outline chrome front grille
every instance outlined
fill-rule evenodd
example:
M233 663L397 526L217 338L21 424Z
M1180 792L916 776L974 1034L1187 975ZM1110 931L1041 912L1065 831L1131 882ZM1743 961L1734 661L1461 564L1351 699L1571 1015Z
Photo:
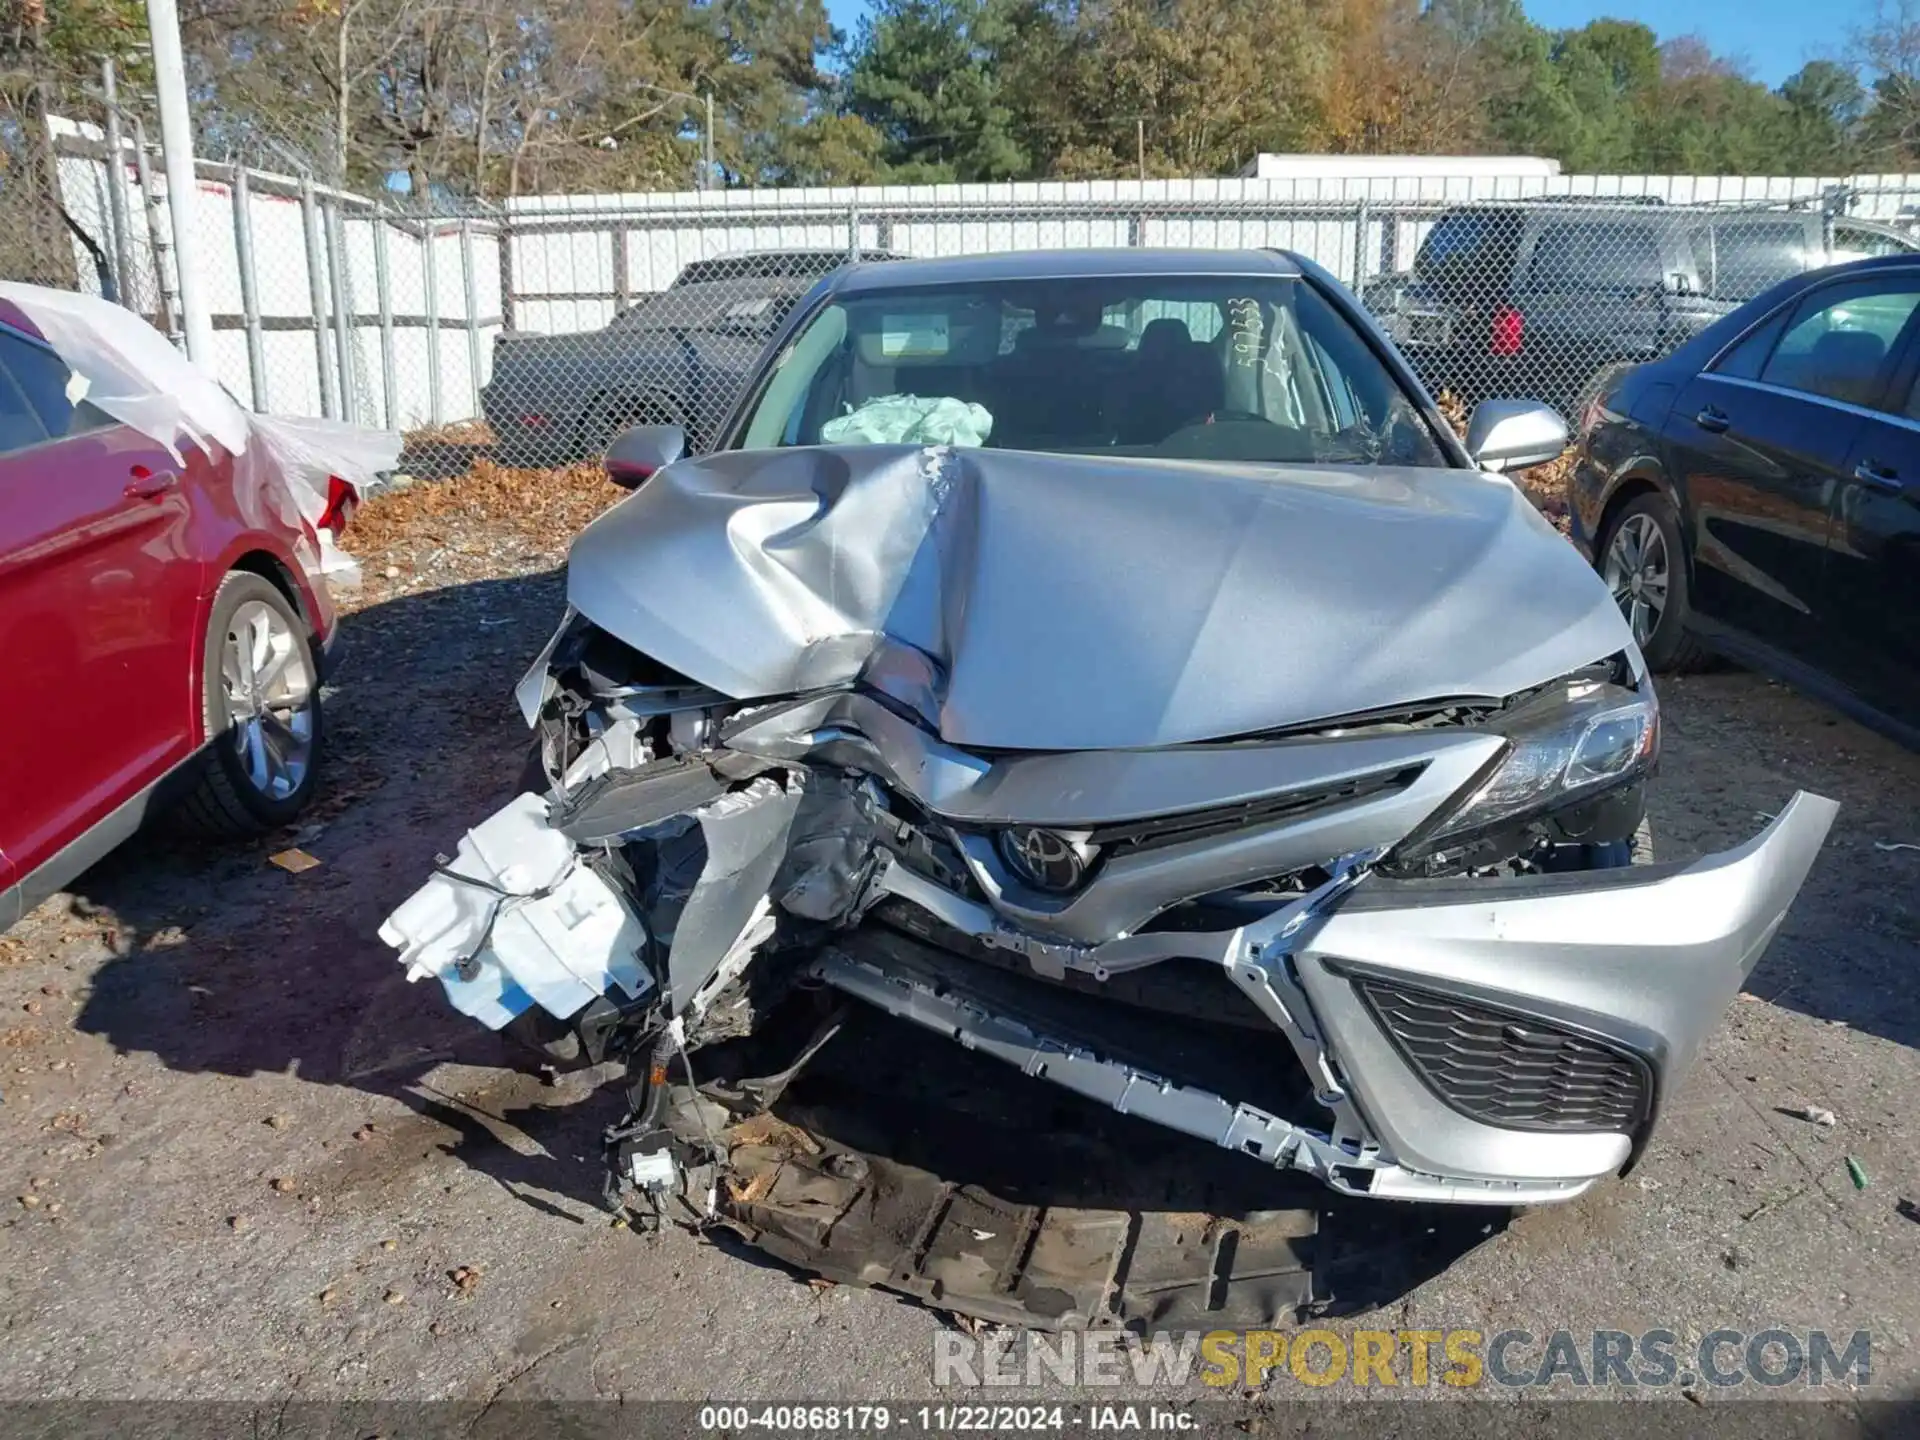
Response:
M1369 1010L1422 1081L1453 1109L1481 1123L1517 1130L1632 1133L1646 1117L1652 1098L1652 1075L1646 1059L1624 1048L1535 1017L1370 977L1356 977L1353 982Z

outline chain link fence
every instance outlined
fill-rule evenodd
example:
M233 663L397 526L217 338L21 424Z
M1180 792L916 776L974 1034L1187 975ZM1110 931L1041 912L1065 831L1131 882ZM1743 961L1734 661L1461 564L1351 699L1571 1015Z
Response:
M1545 399L1572 419L1613 368L1661 355L1778 280L1815 265L1919 249L1920 180L1611 180L1277 182L1240 180L537 198L495 207L408 207L403 197L368 198L267 171L202 162L194 220L221 379L237 397L267 412L331 415L488 448L508 463L552 464L596 457L619 429L648 420L683 425L696 448L713 442L758 354L811 284L847 260L1072 249L1286 248L1317 262L1358 295L1430 387L1469 404L1497 395ZM17 168L0 177L0 215L22 206L39 218L0 234L0 275L114 294L166 331L178 328L163 182L136 115L105 113L53 122L54 163L37 193ZM1137 351L1152 314L1106 316L1093 343ZM1185 314L1188 340L1222 348L1226 317Z
M730 204L653 204L622 199L526 202L507 213L502 276L505 329L493 347L483 410L504 456L547 463L595 455L626 424L659 420L684 425L695 447L712 442L757 354L814 280L845 260L1084 248L1286 248L1320 264L1360 296L1430 388L1469 404L1497 395L1545 399L1575 421L1586 400L1616 367L1659 356L1777 281L1814 266L1920 248L1907 219L1904 186L1866 191L1805 182L1795 186L1729 186L1723 199L1671 201L1657 194L1480 199L1465 185L1459 198L1265 196L1241 193L1194 198L1091 198L1068 204L939 196L896 202L721 197ZM1135 348L1155 315L1144 309L1105 322L1087 343ZM1225 316L1182 316L1190 340L1222 346Z

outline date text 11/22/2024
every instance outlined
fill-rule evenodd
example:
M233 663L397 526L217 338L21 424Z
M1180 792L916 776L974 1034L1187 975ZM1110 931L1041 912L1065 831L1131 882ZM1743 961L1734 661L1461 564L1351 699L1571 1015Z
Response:
M1003 1433L1009 1431L1140 1431L1185 1432L1200 1429L1199 1418L1188 1411L1161 1405L1109 1404L1085 1406L1053 1404L1005 1405L963 1403L934 1405L834 1404L706 1405L699 1410L698 1423L701 1431L735 1433L763 1430L776 1433L893 1430L932 1433Z

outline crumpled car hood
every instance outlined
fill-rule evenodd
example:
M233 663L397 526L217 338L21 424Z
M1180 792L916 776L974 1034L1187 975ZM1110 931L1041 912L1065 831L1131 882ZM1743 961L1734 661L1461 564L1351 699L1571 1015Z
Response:
M860 676L921 708L949 743L981 749L1068 750L1159 746L1229 737L1441 698L1506 696L1627 648L1631 635L1601 582L1511 483L1473 471L1222 464L900 445L727 452L676 463L586 528L570 552L569 601L598 626L692 679L741 700L845 684Z

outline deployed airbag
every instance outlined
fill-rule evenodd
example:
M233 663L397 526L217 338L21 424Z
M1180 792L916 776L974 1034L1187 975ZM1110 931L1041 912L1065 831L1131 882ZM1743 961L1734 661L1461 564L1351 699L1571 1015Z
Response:
M927 398L906 394L895 394L868 401L847 414L822 424L821 439L828 444L874 443L904 443L945 444L976 447L983 445L991 432L994 417L981 405L947 397Z

